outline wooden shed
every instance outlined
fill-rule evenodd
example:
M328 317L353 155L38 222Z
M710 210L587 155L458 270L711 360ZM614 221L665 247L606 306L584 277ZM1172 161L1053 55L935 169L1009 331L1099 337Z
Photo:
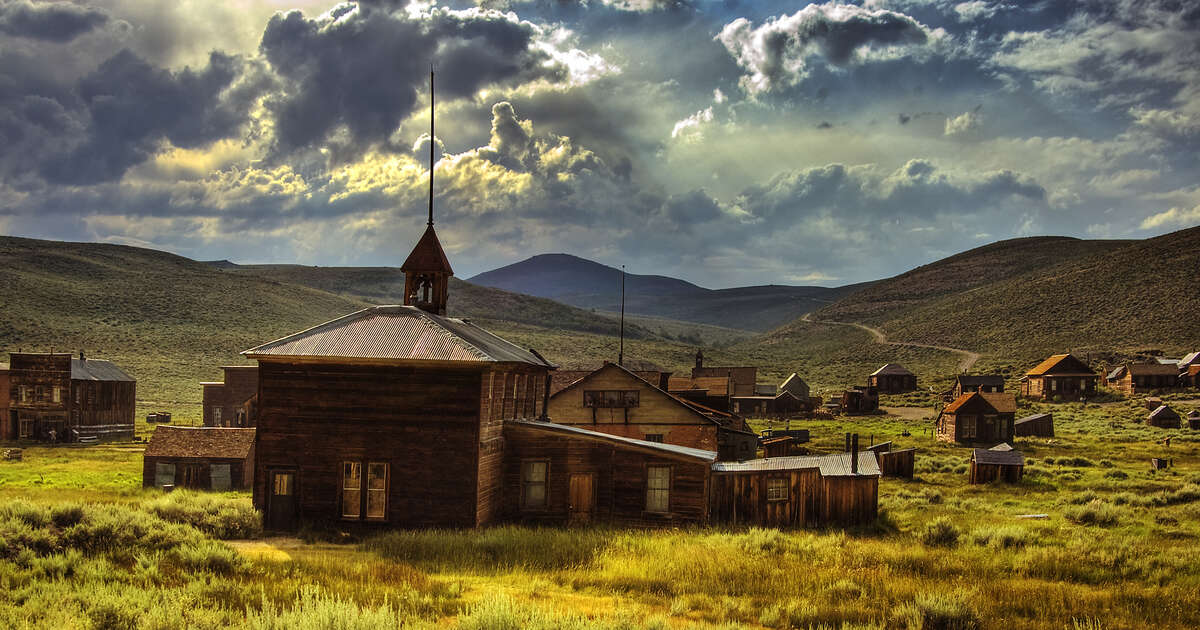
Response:
M890 363L879 368L868 377L868 386L876 389L881 393L900 393L912 391L917 389L917 376L900 364Z
M1005 384L1004 377L1000 375L970 375L962 374L957 376L954 386L949 393L952 398L956 398L964 394L977 391L989 393L999 393L1004 392Z
M143 487L168 487L210 490L224 490L250 488L253 479L255 432L252 428L185 427L162 425L156 427L143 456Z
M767 458L776 457L782 457L802 454L794 452L798 447L794 438L790 436L785 435L776 437L769 437L761 439L760 443L763 450L763 456Z
M1168 405L1165 404L1160 406L1149 414L1146 421L1147 425L1154 426L1160 428L1181 428L1182 417Z
M915 470L915 448L892 450L892 442L887 442L870 446L867 450L876 454L882 477L892 477L913 479Z
M1074 400L1095 394L1099 376L1086 363L1068 353L1052 355L1024 375L1021 380L1021 395L1031 398L1045 400Z
M1017 437L1054 437L1053 417L1051 413L1038 413L1021 418L1014 422L1014 435Z
M1005 442L1012 443L1014 436L1014 421L1016 409L1015 396L1007 393L994 393L972 392L961 396L944 408L936 419L936 434L939 441L969 444Z
M848 453L819 456L782 457L741 462L718 462L713 465L710 511L713 523L774 527L854 526L871 523L878 514L878 486L880 474L875 454L864 450L855 457Z
M839 410L848 414L864 414L877 412L879 408L879 395L877 390L873 387L856 386L850 389L844 390L841 396Z
M970 463L969 484L982 484L994 481L1004 481L1010 483L1016 483L1023 477L1024 457L1021 452L1013 449L1006 444L1002 444L990 449L977 448L973 450Z
M506 521L543 525L602 523L625 527L674 526L705 523L708 519L707 496L711 464L716 460L716 452L617 436L584 428L537 421L517 420L504 423L506 450L503 478L503 517Z
M1186 417L1189 428L1195 430L1200 428L1200 410L1194 410L1189 412Z
M1155 363L1126 363L1114 369L1107 375L1106 380L1108 387L1128 395L1135 395L1154 390L1179 388L1179 368L1174 364Z
M16 438L60 442L73 442L83 438L116 439L133 437L137 381L109 360L87 359L82 352L77 359L68 353L10 353L9 382L10 386L10 423L15 414L15 434Z

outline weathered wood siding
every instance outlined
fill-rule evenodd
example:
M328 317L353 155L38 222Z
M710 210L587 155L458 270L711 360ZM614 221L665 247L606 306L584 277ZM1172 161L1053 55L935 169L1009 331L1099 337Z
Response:
M913 478L915 465L915 448L902 450L881 452L876 454L881 472L884 477Z
M854 477L822 477L823 493L821 515L822 523L826 525L851 526L867 524L875 520L878 513L878 486L879 478L874 476L858 476Z
M982 484L997 481L1004 481L1010 483L1017 483L1023 475L1023 466L1009 465L978 464L973 459L970 465L969 484Z
M800 470L717 473L713 475L710 503L710 511L713 522L734 525L747 525L771 527L815 527L822 524L822 497L823 489L819 472L815 467ZM788 499L772 501L767 500L768 479L786 479L789 487Z
M872 375L868 377L868 387L874 387L881 393L899 393L917 390L917 377L912 375L882 374L884 375Z
M203 422L204 426L255 427L255 417L245 417L239 422L239 416L244 414L244 404L257 393L258 370L257 366L224 366L224 385L205 385L203 389ZM214 410L220 408L220 422L216 422L216 414Z
M512 424L505 426L506 453L503 478L504 520L530 524L566 524L570 517L569 500L571 474L592 474L594 479L592 520L621 526L642 527L704 523L707 519L707 487L710 470L709 463L673 458L590 439L580 439ZM545 507L531 509L522 507L522 463L531 461L546 461L547 466ZM672 471L668 513L646 512L647 482L647 466L670 466Z
M17 433L17 428L16 419L10 413L10 403L9 370L4 368L0 368L0 440L11 440L16 439Z
M154 487L156 480L156 468L159 463L175 465L174 487L179 488L187 487L207 490L212 488L211 465L228 464L230 467L230 481L232 489L250 489L254 471L252 450L250 456L246 459L214 458L152 457L144 457L143 470L143 487ZM200 473L196 483L190 486L185 486L185 477L184 466L197 465Z
M296 470L299 520L324 521L340 519L341 478L343 461L388 462L390 478L386 524L395 527L475 527L478 518L477 483L480 418L481 369L332 364L294 364L260 361L259 414L254 500L257 508L265 509L269 468Z

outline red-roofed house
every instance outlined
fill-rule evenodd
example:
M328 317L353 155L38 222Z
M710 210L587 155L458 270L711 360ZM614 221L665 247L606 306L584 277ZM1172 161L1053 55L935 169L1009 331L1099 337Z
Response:
M1053 400L1056 396L1063 400L1071 400L1095 394L1099 376L1082 361L1070 354L1060 354L1051 356L1026 373L1021 380L1021 394L1027 397L1045 400Z
M1012 443L1014 438L1014 422L1016 410L1015 396L1007 393L990 393L977 391L961 395L943 409L936 422L937 439L941 441L965 444L995 444L999 442Z

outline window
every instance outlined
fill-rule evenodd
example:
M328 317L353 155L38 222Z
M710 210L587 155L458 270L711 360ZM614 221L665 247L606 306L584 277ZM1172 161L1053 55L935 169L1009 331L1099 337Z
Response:
M34 422L32 418L21 418L19 422L20 425L19 430L19 437L22 439L28 439L33 437L33 432Z
M210 467L210 472L211 490L224 491L231 489L231 468L230 464L212 464Z
M769 478L767 488L767 501L787 501L789 498L789 486L787 478Z
M962 426L961 437L964 439L976 438L976 420L974 416L964 416L962 419Z
M29 402L30 395L28 386L22 385L19 388L20 396L20 400L23 404Z
M537 509L546 507L546 486L548 462L544 461L527 461L522 463L522 509Z
M664 434L646 434L644 440L651 442L663 443L664 439Z
M291 496L293 492L293 485L294 473L275 473L273 476L273 496Z
M35 402L44 402L46 399L45 387L38 385L35 391Z
M343 470L342 495L342 518L361 518L361 485L362 479L360 462L344 462Z
M387 513L387 496L389 485L389 464L381 462L370 462L366 464L366 475L364 479L362 462L348 461L343 463L342 484L342 516L346 519L364 519L364 506L366 520L385 520Z
M157 463L155 470L155 486L160 488L169 485L174 485L175 481L175 465L170 463Z
M1055 392L1058 390L1058 381L1055 379L1050 379L1050 391Z
M213 407L211 411L212 411L212 426L218 427L222 426L222 407Z
M646 511L664 513L669 511L669 501L671 474L671 468L667 466L649 466L647 470L647 488Z
M52 403L62 403L61 396L61 388L55 385L52 389Z
M638 407L640 402L640 392L636 390L612 390L604 391L595 390L584 392L584 407L611 408L629 408Z

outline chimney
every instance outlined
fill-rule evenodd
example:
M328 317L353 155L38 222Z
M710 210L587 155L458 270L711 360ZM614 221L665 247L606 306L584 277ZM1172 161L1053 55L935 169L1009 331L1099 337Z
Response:
M855 476L858 472L858 461L857 456L859 444L859 434L854 434L852 438L851 455L851 471Z

